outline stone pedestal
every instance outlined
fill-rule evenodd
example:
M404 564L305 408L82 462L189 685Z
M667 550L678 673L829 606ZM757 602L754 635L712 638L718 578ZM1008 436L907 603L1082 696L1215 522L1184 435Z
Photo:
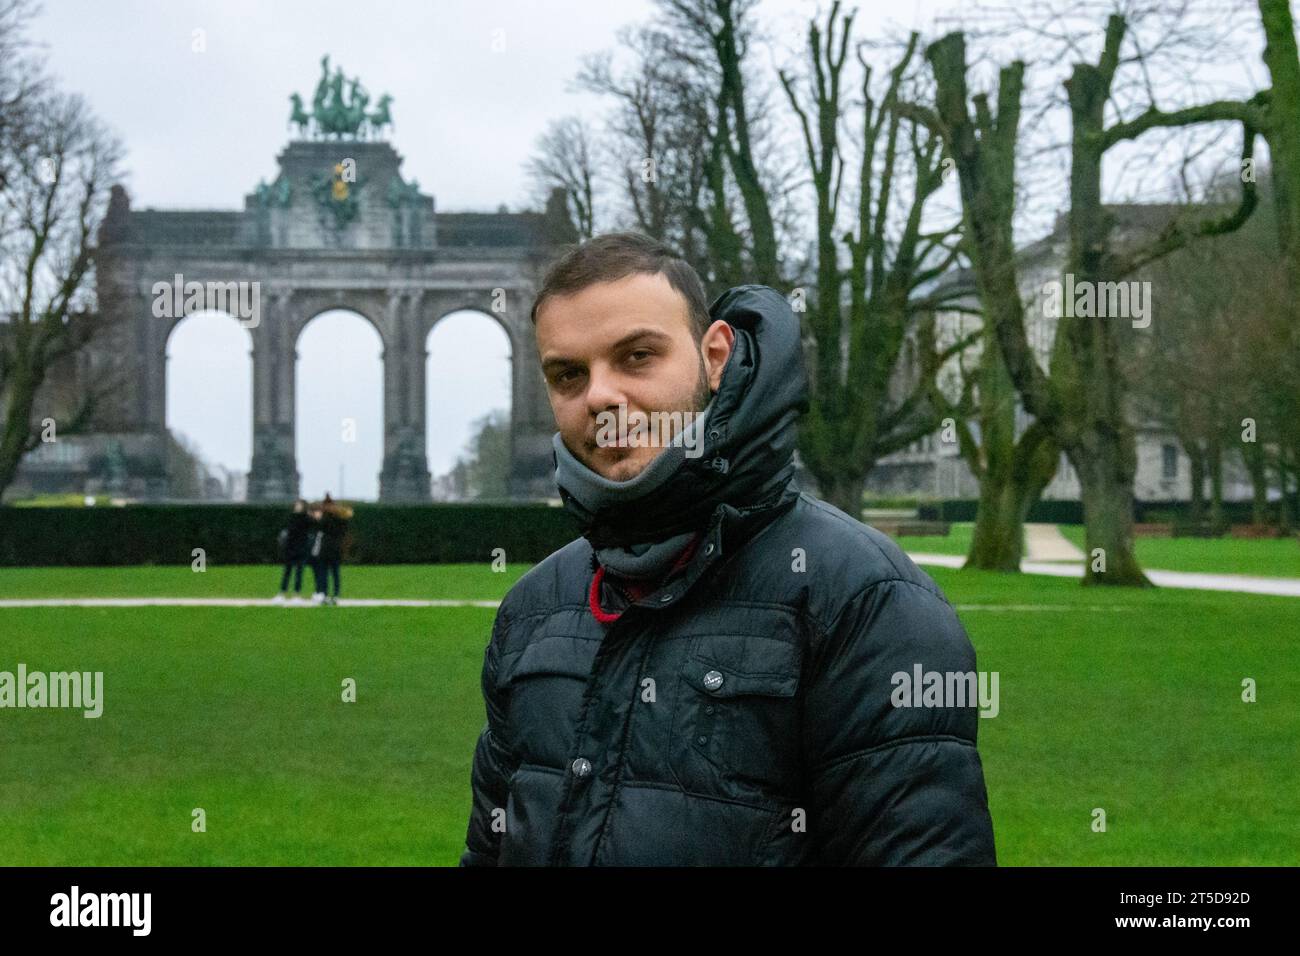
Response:
M283 501L295 499L298 495L300 476L295 466L293 425L260 424L255 426L252 462L248 477L247 494L248 501Z

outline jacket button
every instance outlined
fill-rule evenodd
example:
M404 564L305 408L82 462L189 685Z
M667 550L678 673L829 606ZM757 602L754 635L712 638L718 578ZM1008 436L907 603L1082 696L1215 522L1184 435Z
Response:
M672 600L674 595L670 592L669 592L662 595L660 599L660 603L666 603Z
M706 744L708 739L707 736L702 735L697 737L697 743L701 745Z
M704 549L704 554L708 555L712 553L714 549L713 543L708 543Z
M713 715L716 708L712 705L710 705L705 708L706 715Z
M590 761L583 757L579 757L574 760L571 765L572 772L578 777L582 777L588 774L591 770L591 765Z
M723 674L716 670L711 670L704 675L703 682L705 688L710 691L715 691L720 688L724 680Z

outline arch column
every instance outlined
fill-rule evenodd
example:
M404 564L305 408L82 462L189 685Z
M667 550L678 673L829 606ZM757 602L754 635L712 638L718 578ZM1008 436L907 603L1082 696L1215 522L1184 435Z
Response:
M419 321L423 295L420 291L391 291L386 304L386 325L389 333L386 337L383 357L384 379L384 452L379 495L381 501L429 502L431 495L431 478L428 466L426 442L425 345Z
M298 496L300 479L295 456L295 412L294 389L296 362L293 332L291 291L277 290L269 295L269 313L252 329L253 389L253 449L246 494L249 501L272 501L292 499Z
M134 426L129 429L140 434L135 440L128 439L126 453L133 461L127 468L135 475L120 477L116 483L110 480L107 490L138 494L147 499L164 498L170 490L166 417L166 350L170 327L167 320L153 316L151 299L139 294L128 299L135 358L133 373Z
M558 493L555 485L552 440L556 427L540 364L534 328L525 309L531 306L532 296L528 290L518 290L512 298L521 306L508 312L512 343L512 370L511 461L508 489L511 498L531 499L554 498Z

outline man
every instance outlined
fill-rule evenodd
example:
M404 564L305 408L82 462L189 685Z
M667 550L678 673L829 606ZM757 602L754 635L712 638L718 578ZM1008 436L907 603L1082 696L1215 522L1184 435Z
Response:
M559 431L553 441L559 494L584 534L525 573L500 605L481 671L487 718L472 761L472 807L461 865L594 865L995 864L994 840L976 737L978 714L973 700L958 706L896 707L896 673L975 671L975 653L951 606L935 585L886 536L791 486L797 416L808 408L798 321L779 292L752 284L727 291L709 307L695 271L657 243L632 233L597 237L567 253L549 270L532 310L542 368ZM607 429L610 417L692 411L659 447Z

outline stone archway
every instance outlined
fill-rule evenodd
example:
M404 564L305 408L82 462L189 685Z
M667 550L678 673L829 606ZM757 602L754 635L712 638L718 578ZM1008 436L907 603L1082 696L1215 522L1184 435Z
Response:
M169 320L157 315L159 285L197 285L257 302L256 314L245 319L253 340L253 450L248 481L249 500L286 500L298 495L299 477L295 453L295 341L304 323L322 311L340 307L368 317L384 340L384 453L379 495L382 501L428 501L430 493L425 431L425 343L434 322L454 310L471 309L496 318L510 339L512 371L510 495L523 499L554 495L550 438L554 429L528 313L543 264L573 234L560 202L550 202L546 213L436 213L433 198L400 176L401 156L385 141L292 141L280 156L277 180L245 196L243 210L230 212L132 210L123 190L117 190L101 232L98 277L102 302L113 302L108 332L94 344L86 364L90 374L115 373L124 383L114 402L101 408L95 424L99 433L133 435L134 446L162 453L165 443L164 352ZM358 174L346 216L333 209L327 184L343 158L352 159Z
M481 451L494 456L503 451L509 457L511 438L508 420L515 404L513 343L510 327L495 314L466 308L450 310L435 317L425 337L427 436L431 470L452 480L453 487L443 491L455 491L455 466L466 447L484 434L473 430L476 425L485 424L504 407L507 419L500 439L494 437ZM508 466L491 478L492 488L479 488L477 492L495 498L505 496L510 477ZM466 430L457 436L459 426Z
M363 313L348 308L330 308L308 316L295 330L294 399L295 460L300 476L299 495L318 500L328 491L336 498L375 500L378 496L378 480L383 454L383 336L376 323Z
M195 443L203 459L218 466L226 478L246 472L251 460L252 335L229 314L212 311L183 316L173 321L162 343L164 423L187 454L192 450L180 440L183 435ZM225 422L232 415L249 427L231 430ZM172 492L182 494L178 487L179 474L171 473ZM202 481L195 492L198 497L208 497ZM195 477L203 478L203 471L200 467Z

